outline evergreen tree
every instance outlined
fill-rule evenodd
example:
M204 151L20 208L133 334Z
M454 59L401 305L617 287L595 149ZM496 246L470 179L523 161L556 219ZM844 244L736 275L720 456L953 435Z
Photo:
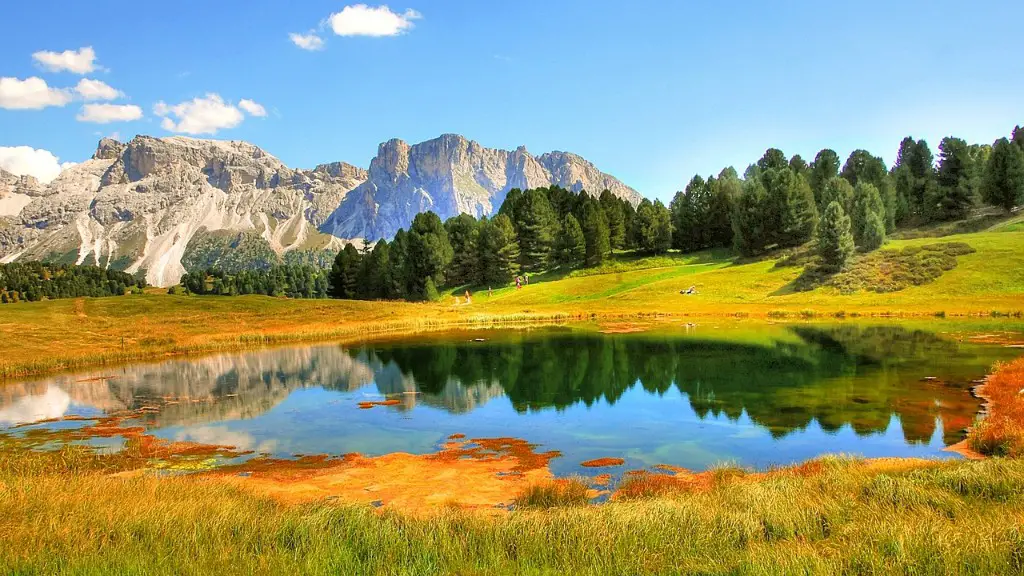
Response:
M519 261L520 257L519 248L514 228L510 218L504 214L500 214L489 220L485 219L480 222L480 229L478 243L479 280L480 285L495 286L504 286L510 283L519 272Z
M619 204L622 206L623 218L623 229L624 235L623 248L628 249L637 249L636 240L637 235L636 230L636 208L626 200L622 199Z
M823 199L825 188L829 181L838 176L840 165L839 157L835 151L830 149L822 149L816 156L810 167L808 180L814 194L816 204L823 211L827 203Z
M449 285L456 286L472 283L476 272L477 263L476 258L477 253L476 246L479 232L476 219L468 214L462 213L457 216L448 219L445 223L445 229L448 235L449 242L452 246L453 256L446 275L446 280Z
M841 176L848 181L854 186L863 181L870 183L878 187L887 174L887 170L884 161L879 157L873 156L867 150L858 149L851 153L841 172Z
M566 214L556 242L556 259L560 265L571 267L576 266L583 262L586 256L586 250L587 246L584 233L577 219L571 214Z
M724 171L718 178L709 179L710 195L710 201L706 221L708 244L704 247L727 247L732 245L733 239L733 232L731 224L731 216L736 198L741 194L742 184L735 175L735 171L728 173ZM673 229L673 237L677 232Z
M354 299L358 297L358 283L360 270L361 256L354 244L349 243L337 254L329 276L330 295L335 298L346 299ZM215 278L215 287L218 283L223 286L223 276ZM212 292L221 293L225 288L212 288Z
M852 231L856 245L866 248L865 241L868 232L875 233L868 227L874 225L874 219L882 223L882 239L884 242L884 226L885 210L883 201L877 188L868 182L861 182L855 187L853 205L851 212L851 219Z
M758 168L762 173L773 169L789 169L789 163L785 155L781 150L774 148L769 148L757 163Z
M403 229L399 229L389 247L390 264L387 275L388 285L387 296L404 300L409 297L410 277L409 252L409 242L408 233Z
M599 203L593 200L589 200L583 204L583 214L582 231L585 238L585 261L588 266L596 266L601 264L610 252L610 236L608 226Z
M872 251L881 247L885 240L885 226L880 215L873 212L868 213L864 225L860 247L863 251Z
M789 183L787 187L786 204L782 219L782 232L778 242L783 246L797 246L809 241L813 237L818 218L818 214L811 188L803 176L789 172Z
M555 217L559 222L566 217L564 216L577 210L577 205L580 200L588 194L582 191L578 194L574 194L558 186L554 186L546 189L540 189L548 198L548 203L551 204L551 209L555 211Z
M934 212L928 204L933 196L935 174L934 169L934 157L925 139L916 141L911 137L906 137L901 143L896 162L892 172L897 211L894 215L897 222L906 223L913 214L921 218L930 218ZM906 211L900 212L899 206L904 206Z
M707 226L711 201L709 184L700 176L696 174L687 185L685 191L677 192L670 203L670 210L675 233L673 237L673 246L678 249L687 252L704 248L706 243Z
M612 249L622 249L625 245L625 217L622 202L608 190L606 188L601 194L599 198L601 206L608 224L610 241Z
M525 191L519 205L514 222L518 238L521 253L520 257L523 270L530 272L542 271L548 266L555 235L558 229L558 224L555 213L543 191L536 189Z
M410 296L414 298L425 298L426 279L432 279L434 286L444 285L444 273L453 258L453 251L443 224L437 214L429 211L417 214L414 218L408 236L408 257L406 264L410 281Z
M808 174L807 173L809 168L807 162L798 154L790 158L789 165L790 169L796 174L804 176L806 178Z
M390 247L386 240L381 239L377 242L368 257L364 258L368 271L367 285L368 298L373 299L384 299L389 297L391 284L390 275L391 270L390 255Z
M672 245L672 237L673 231L672 226L671 215L668 209L660 200L656 200L653 205L654 209L654 243L650 250L653 254L663 254L668 252Z
M944 220L964 219L973 203L975 192L972 187L973 169L971 165L971 159L967 144L962 139L951 137L945 137L940 144L940 158L939 165L936 175L936 200L933 204L936 208L937 217Z
M818 230L818 253L822 261L822 267L829 271L837 271L843 268L854 253L854 241L850 230L851 226L850 219L838 202L831 202L826 209Z
M1024 128L1018 125L1014 129L1012 132L1011 141L1015 144L1024 149Z
M732 224L734 247L741 254L745 256L753 256L763 251L767 243L767 234L763 217L763 212L768 201L766 191L758 178L745 180L742 185L742 191L736 201L731 220Z
M838 202L843 209L845 214L851 212L854 195L854 188L846 179L838 177L834 177L826 183L821 198L822 202L819 208L823 211L831 202Z
M1024 146L1017 146L1005 138L1000 138L994 145L986 166L982 187L982 194L985 202L991 205L1001 207L1009 212L1016 206L1024 203Z

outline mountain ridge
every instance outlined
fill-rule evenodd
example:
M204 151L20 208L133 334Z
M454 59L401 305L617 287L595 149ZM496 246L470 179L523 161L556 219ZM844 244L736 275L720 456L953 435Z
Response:
M495 213L510 190L556 185L595 194L605 189L637 205L640 194L578 155L557 150L534 157L521 146L513 151L487 148L458 134L446 134L414 145L395 138L380 144L368 170L343 162L322 163L311 169L291 168L263 149L245 141L211 140L177 136L159 138L140 134L125 144L109 138L101 139L92 158L65 170L48 184L0 170L0 263L27 259L98 265L144 274L154 286L174 285L185 271L182 261L217 263L212 255L256 242L267 258L298 251L337 250L348 241L389 238L421 211L432 210L445 219L463 212L479 217Z

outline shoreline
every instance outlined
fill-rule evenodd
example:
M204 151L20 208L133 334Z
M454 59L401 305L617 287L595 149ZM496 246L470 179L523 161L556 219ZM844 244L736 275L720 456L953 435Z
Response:
M664 322L693 319L729 321L788 322L851 322L881 320L902 322L920 320L940 322L984 320L994 322L1022 321L1017 311L996 313L973 310L929 312L909 310L879 310L866 307L862 310L820 309L754 306L737 306L728 311L701 309L682 311L603 311L535 311L528 308L508 313L460 310L429 304L374 302L378 304L427 308L415 311L428 314L392 319L342 319L338 322L321 326L319 330L282 329L269 326L251 331L222 332L212 339L193 343L132 344L134 349L125 349L109 351L77 355L56 354L32 355L30 360L5 361L0 366L0 385L28 377L65 373L84 368L113 367L139 362L247 351L298 344L334 343L345 344L382 336L404 337L460 329L476 330L554 326L577 322L641 321ZM172 320L152 328L153 333L168 332L176 326ZM230 297L210 296L190 297L210 299L217 304ZM634 331L628 327L611 327L608 333ZM298 300L299 305L314 305L320 302ZM0 329L2 325L4 309L0 307ZM275 301L282 300L268 297L251 297ZM51 302L77 302L81 299ZM456 312L455 318L443 316Z

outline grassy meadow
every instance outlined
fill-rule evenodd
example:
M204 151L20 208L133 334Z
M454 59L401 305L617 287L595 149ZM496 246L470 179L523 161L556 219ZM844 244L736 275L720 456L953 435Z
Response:
M7 377L99 364L180 354L233 350L277 343L323 340L341 340L392 333L406 333L463 326L487 326L595 318L633 318L659 316L702 317L750 316L755 318L876 316L903 317L1019 315L1024 309L1024 234L1011 221L991 231L952 236L976 251L956 258L956 269L945 271L934 281L885 294L862 290L848 295L830 285L799 293L794 285L803 267L780 265L783 254L747 263L720 251L650 257L620 255L600 268L542 275L523 288L476 289L470 306L460 297L466 290L460 288L432 303L293 300L264 297L172 296L153 289L148 294L113 298L61 300L0 306L0 335L4 343L0 374ZM934 244L947 239L918 238L889 241L885 250ZM679 294L693 285L698 294Z
M720 474L699 489L592 506L580 504L576 494L494 516L444 508L428 519L329 502L297 506L284 504L196 477L112 476L106 463L82 451L69 448L57 453L19 452L0 460L0 566L15 574L483 574L1013 574L1024 572L1024 462L1015 460L933 463L870 463L842 457L827 457L795 469L754 482L739 474Z
M329 500L298 505L285 503L203 475L160 476L139 473L139 464L72 446L49 452L27 450L0 439L0 571L15 574L587 574L1024 574L1024 460L1019 460L1024 417L1020 396L1024 359L991 378L992 423L974 428L969 444L997 457L978 461L863 460L839 456L824 457L796 467L760 473L721 468L699 476L700 481L671 481L660 475L628 479L605 505L590 505L594 488L569 479L527 488L510 512L485 513L442 507L426 517ZM346 340L451 328L587 320L614 327L656 318L802 318L905 317L911 322L964 322L965 318L1020 315L1024 305L1024 230L1011 223L998 229L955 236L973 248L933 282L888 293L861 291L848 295L829 285L801 293L793 287L803 268L779 263L788 255L743 262L721 251L645 258L623 254L600 268L533 277L528 287L475 291L472 305L457 300L458 289L434 303L291 300L262 297L173 296L157 291L119 298L61 300L0 306L1 376L13 376L98 364L316 340ZM932 237L889 241L887 249L902 249L940 241ZM694 285L697 295L679 294Z

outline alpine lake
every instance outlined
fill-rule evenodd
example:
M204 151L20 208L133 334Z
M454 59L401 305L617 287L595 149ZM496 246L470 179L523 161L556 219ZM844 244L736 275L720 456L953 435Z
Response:
M126 422L162 440L232 447L236 452L213 457L210 467L261 457L291 459L301 455L358 453L371 456L400 452L425 455L440 450L451 437L523 439L540 451L558 451L549 466L554 476L591 476L609 470L582 465L600 458L624 459L619 471L667 465L697 471L725 463L758 470L795 463L829 453L879 457L960 458L947 448L961 441L983 405L970 391L996 364L1022 355L1020 326L1003 324L961 326L951 321L878 324L861 320L836 323L777 323L718 321L660 323L642 328L575 325L509 330L475 330L400 337L354 344L325 344L166 360L6 383L0 386L0 436L26 439L41 432L72 431L102 418L125 414ZM69 440L112 454L122 449L126 440L115 433ZM49 434L34 449L53 449L55 435Z

